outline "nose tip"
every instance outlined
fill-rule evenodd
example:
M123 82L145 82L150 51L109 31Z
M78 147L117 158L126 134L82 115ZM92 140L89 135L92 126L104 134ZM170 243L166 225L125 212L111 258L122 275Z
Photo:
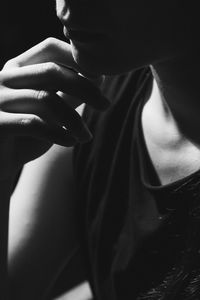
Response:
M67 4L66 6L66 1L62 1L62 0L60 1L56 1L56 12L57 16L62 23L64 22L66 18L69 18L69 10Z

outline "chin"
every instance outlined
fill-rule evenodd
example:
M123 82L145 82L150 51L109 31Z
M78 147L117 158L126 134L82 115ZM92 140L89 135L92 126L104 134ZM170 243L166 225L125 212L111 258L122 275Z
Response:
M102 75L115 75L124 73L141 68L146 65L138 60L134 61L130 62L126 53L123 57L121 50L118 56L117 53L112 47L109 52L109 47L105 48L105 46L102 47L98 45L98 47L91 47L79 45L71 42L72 48L72 54L75 61L78 65L83 73L83 75L87 73L89 77L96 77Z
M93 50L88 51L82 48L78 47L72 43L71 42L72 48L72 54L75 61L80 68L80 69L83 74L87 74L91 77L95 77L106 74L105 73L105 69L102 63L102 56L98 57L96 54L96 52L92 51ZM94 54L95 52L95 56Z
M71 42L72 48L72 54L75 61L80 68L83 73L83 75L88 73L91 77L95 77L103 75L115 75L121 73L120 67L119 64L119 60L114 58L113 53L113 51L110 51L112 55L109 55L108 47L106 48L105 49L105 45L89 45L91 46L86 45L82 45L75 43Z

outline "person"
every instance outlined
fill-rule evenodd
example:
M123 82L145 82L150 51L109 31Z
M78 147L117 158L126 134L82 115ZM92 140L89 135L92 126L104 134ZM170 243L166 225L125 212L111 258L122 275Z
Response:
M199 24L196 4L178 0L158 1L124 1L104 0L98 1L82 0L76 1L56 0L56 12L64 27L64 32L71 45L51 37L6 63L0 74L1 92L0 108L1 138L1 218L1 264L1 293L6 300L7 276L10 284L9 290L11 299L47 299L56 280L75 252L81 253L84 267L95 299L134 299L139 300L152 299L199 299L200 291L199 183L200 154L199 119ZM9 219L8 276L6 263L8 231L7 226L8 212ZM75 108L82 103L86 103L81 119ZM15 188L13 181L18 170L25 164Z

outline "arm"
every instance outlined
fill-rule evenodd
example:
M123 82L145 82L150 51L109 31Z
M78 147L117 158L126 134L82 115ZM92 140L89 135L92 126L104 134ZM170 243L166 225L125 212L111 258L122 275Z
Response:
M0 87L1 91L0 108L0 179L1 183L0 187L1 207L0 218L1 226L0 230L1 260L0 272L2 280L0 286L5 286L6 278L6 261L8 210L10 191L9 181L7 188L4 180L10 177L26 163L43 155L41 160L36 160L25 167L12 199L10 214L11 218L10 225L10 241L9 259L11 267L9 273L11 279L25 261L31 261L21 255L21 248L26 249L25 253L32 255L32 251L43 241L43 237L54 235L55 238L59 238L61 234L45 230L49 229L48 225L58 223L57 230L65 225L64 219L53 218L58 215L56 209L68 202L60 196L69 193L65 189L64 180L62 188L56 184L57 177L47 177L53 173L48 164L53 160L44 155L54 144L70 147L77 142L84 142L91 138L90 132L80 117L72 107L73 105L67 103L65 95L69 96L76 103L75 107L85 101L96 109L107 109L108 102L97 87L89 80L68 68L66 66L74 66L70 45L55 39L48 39L8 62L0 73ZM52 190L47 194L47 182L50 182ZM54 199L59 204L55 210L52 205ZM32 212L27 202L33 199ZM38 228L35 220L40 221L43 227ZM46 254L40 251L42 259L46 260ZM48 267L43 263L42 267L38 269L35 263L37 271ZM48 221L46 225L42 218L43 214ZM16 231L16 238L13 238L12 229ZM28 247L28 239L32 242L32 247ZM50 274L55 273L52 265ZM18 215L18 220L14 219L14 214ZM56 249L56 240L52 246ZM26 273L20 275L26 279ZM68 175L64 173L61 179ZM43 204L39 207L40 199ZM51 281L50 276L46 283ZM57 91L61 92L60 96Z
M11 200L10 213L9 246L9 275L11 284L10 289L17 299L42 299L55 279L63 265L74 249L79 244L78 235L78 228L76 214L78 207L76 199L73 179L72 158L72 148L67 149L63 147L54 145L46 154L34 161L26 165L22 173L18 184Z

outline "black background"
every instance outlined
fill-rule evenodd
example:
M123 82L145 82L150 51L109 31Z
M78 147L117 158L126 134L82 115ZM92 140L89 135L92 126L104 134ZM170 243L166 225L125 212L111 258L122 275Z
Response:
M55 0L32 0L34 1L26 0L28 1L22 0L24 1L5 0L3 4L0 4L0 68L9 59L17 55L31 47L49 36L53 36L64 40L65 39L63 35L61 22L58 19L56 15L55 4Z

